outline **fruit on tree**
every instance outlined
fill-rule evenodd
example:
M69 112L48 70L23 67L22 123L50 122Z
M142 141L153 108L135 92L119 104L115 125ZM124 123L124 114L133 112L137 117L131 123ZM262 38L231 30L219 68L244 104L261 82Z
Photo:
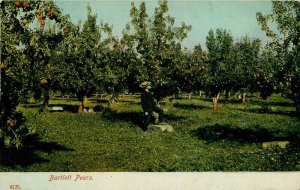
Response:
M22 3L18 0L15 2L16 7L21 7L22 5Z
M29 23L26 23L24 26L24 28L27 28L25 29L29 28Z
M45 25L45 21L46 20L42 19L38 21L41 23L40 24L44 27Z
M45 13L48 14L50 11L51 13L51 8L52 7L48 6L47 5Z
M63 30L66 34L67 33L69 32L69 28L66 24L63 28Z
M52 13L50 19L56 19L58 14L56 11L52 11Z
M27 21L29 20L25 19L22 21L23 25L25 25L29 22Z
M29 8L30 6L29 2L25 1L23 4L24 9L25 8Z
M6 67L2 62L0 65L0 69L4 69Z
M37 16L38 20L42 20L43 18L44 17L40 14L37 14Z
M49 12L48 11L46 15L48 16L46 17L51 17L52 16L52 12L50 11Z
M8 118L6 124L11 128L13 128L15 125L14 121L10 118Z
M40 84L44 85L42 84L47 84L49 82L45 79L42 79L40 82Z
M42 11L39 9L38 8L37 13L38 15L42 15Z
M14 29L14 25L12 23L9 28L9 31L13 31Z

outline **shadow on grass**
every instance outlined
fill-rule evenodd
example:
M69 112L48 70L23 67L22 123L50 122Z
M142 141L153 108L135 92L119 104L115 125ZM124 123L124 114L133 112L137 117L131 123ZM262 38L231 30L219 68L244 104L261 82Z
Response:
M92 99L91 97L90 101L97 103L109 103L109 100L101 99Z
M247 100L246 103L252 105L260 105L268 107L269 106L273 106L288 107L292 107L295 105L291 102L279 101L272 100L268 101L259 99L258 100L254 99L248 99L252 97L247 96ZM220 103L241 104L242 104L242 100L240 99L233 98L231 99L219 99L218 102ZM212 103L212 98L202 98L201 101L210 102Z
M191 110L192 109L196 109L200 110L201 109L205 109L209 108L209 107L201 105L189 104L184 104L176 103L172 105L176 108L183 109Z
M220 99L219 98L218 103L224 103L222 104L226 103L227 105L227 103L236 104L242 104L242 100L236 99ZM211 102L209 103L213 104L213 99L212 97L210 98L202 98L201 101L207 102Z
M267 107L269 106L273 106L288 107L292 107L295 105L291 102L287 102L273 101L268 101L264 100L266 101L260 100L250 100L249 103L255 105L262 105Z
M22 106L25 108L38 108L41 106L36 103L27 103Z
M59 144L55 142L42 142L38 136L34 135L29 138L30 140L25 141L26 146L21 149L17 150L11 150L5 149L0 147L0 164L4 166L11 167L13 168L17 166L24 167L26 167L33 164L40 163L49 162L50 160L43 158L38 155L38 152L45 152L50 154L56 151L74 151L74 149L71 149Z
M79 106L77 105L60 104L50 104L48 105L49 109L49 112L65 112L63 111L74 113L78 113ZM96 112L100 112L105 110L106 108L104 106L100 105L95 105L97 106L93 106L93 111ZM29 105L25 105L22 107L29 108L40 108L40 105L35 104L31 104ZM52 107L61 107L64 109L62 110L52 110ZM89 107L85 107L88 109L89 109Z
M116 120L130 122L134 124L135 125L141 126L142 124L142 114L139 112L132 111L130 112L118 112L114 110L110 109L107 109L103 111L103 115L102 116L107 119L113 121L118 121Z
M272 133L265 129L257 125L255 127L254 125L252 129L244 129L229 125L209 124L211 125L206 125L205 127L194 130L191 133L191 135L196 136L200 139L205 140L209 142L215 141L226 140L237 141L243 143L254 143L270 141L281 140L285 140L289 137L276 137L272 135Z
M182 116L175 115L171 114L173 115L169 114L166 114L165 117L167 122L170 122L168 121L173 122L174 122L186 119L186 117Z
M288 107L294 107L294 105L293 103L283 102L271 102L253 101L249 101L251 102L247 102L246 105L251 106L256 105L261 107L259 108L230 108L233 109L239 110L241 111L253 113L270 114L284 115L292 117L300 117L300 114L295 111L290 111L274 110L273 111L271 107L275 106ZM223 100L219 100L219 103L224 104L228 103L233 104L238 104L242 105L242 102L239 100L233 100L227 101ZM210 100L202 100L205 101L212 101ZM202 106L205 108L209 108L210 107L206 107Z
M74 113L78 113L79 106L78 105L74 105L58 104L50 104L49 107L51 108L55 106L62 107L63 109L61 112L65 111ZM100 105L95 105L97 106L93 106L92 108L94 112L101 112L106 110L108 109L104 106ZM54 111L50 110L50 112L59 112L59 111ZM88 110L91 108L88 107L84 107Z
M128 100L121 100L121 102L128 103L131 105L141 105L141 102L140 101Z
M129 122L137 126L141 127L143 123L143 112L133 111L117 112L117 111L110 109L105 109L102 116L106 119L113 121L124 121ZM185 117L173 115L167 114L166 113L165 118L167 122L172 121L177 121L183 119ZM152 119L151 117L151 122L154 122L155 120L154 116Z
M300 117L300 114L295 111L283 111L279 110L275 111L273 110L269 107L262 107L260 108L243 109L237 109L245 112L246 112L262 114L271 114L284 115L292 117Z

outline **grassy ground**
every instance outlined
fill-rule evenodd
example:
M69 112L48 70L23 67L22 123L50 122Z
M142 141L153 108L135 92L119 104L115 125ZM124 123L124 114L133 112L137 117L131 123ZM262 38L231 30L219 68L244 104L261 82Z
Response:
M245 106L235 99L228 102L220 101L219 111L213 111L210 100L201 100L197 97L191 100L184 99L168 101L161 107L165 110L167 122L173 126L175 131L171 133L154 130L144 133L139 127L141 120L141 110L139 97L126 97L108 107L107 101L90 98L86 106L94 107L95 113L75 113L77 102L73 99L52 98L49 106L61 105L65 108L65 112L53 112L47 111L42 114L38 114L37 106L33 103L18 107L26 116L30 125L36 127L39 140L21 155L10 154L0 166L0 171L36 171L40 172L47 171L269 171L300 170L300 158L299 139L292 136L300 136L300 118L295 116L291 101L283 98L278 95L274 95L266 102L261 102L257 97L251 97ZM278 147L273 147L266 149L262 148L262 143L266 141L276 141L278 140L291 141L285 149Z

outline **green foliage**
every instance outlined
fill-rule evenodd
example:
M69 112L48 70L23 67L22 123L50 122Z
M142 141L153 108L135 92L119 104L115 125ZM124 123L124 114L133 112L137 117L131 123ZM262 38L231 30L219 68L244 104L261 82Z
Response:
M25 119L21 113L17 112L13 114L12 114L1 127L0 136L0 148L3 149L12 149L10 150L24 148L24 142L34 133L34 129L33 129L27 124Z
M0 75L0 107L1 117L0 126L2 126L1 133L2 138L0 140L1 148L5 147L13 149L15 148L19 148L23 145L23 141L29 134L28 126L24 123L24 119L15 109L21 100L31 91L37 92L36 87L40 84L36 85L36 80L40 81L41 73L45 62L49 56L49 46L52 43L45 43L45 35L38 31L39 29L31 27L37 17L41 27L41 32L45 26L45 21L50 22L63 22L64 19L61 15L60 9L51 1L47 1L43 2L39 1L15 1L1 1L1 52ZM10 124L11 128L4 126L9 126Z
M155 10L153 19L149 19L147 14L145 1L141 3L139 9L132 2L132 8L130 13L131 19L132 19L125 32L130 33L131 30L133 43L135 44L135 49L138 54L140 61L134 63L134 70L138 72L132 77L139 83L146 80L152 82L156 95L158 99L172 93L176 90L176 80L173 76L174 70L177 64L181 64L181 41L187 37L188 32L192 27L182 23L181 27L174 27L175 19L168 14L168 5L167 1L159 1L158 6Z
M233 67L231 66L233 62L231 58L233 49L233 39L231 35L225 30L217 29L215 34L211 29L206 38L206 44L208 51L208 76L207 87L212 96L217 96L218 93L224 90L229 90L228 87L232 86L231 79L232 69Z
M263 70L265 66L269 65L270 63L266 61L263 63L261 63L260 56L261 56L260 51L261 51L260 46L260 40L255 40L251 41L247 36L240 39L241 40L235 44L235 56L234 60L235 64L233 65L235 69L232 75L236 75L231 78L235 81L234 88L235 90L244 89L245 93L247 91L254 92L258 91L260 92L264 92L264 90L260 90L260 86L263 89L262 80L266 79L264 75L268 74Z
M280 81L280 87L285 86L284 91L288 86L291 91L292 95L291 97L294 101L297 112L300 112L300 91L299 84L300 72L299 55L300 33L299 15L300 13L300 3L297 1L273 1L272 4L273 12L269 15L262 15L261 13L257 13L257 19L263 31L265 31L267 36L271 37L272 41L269 45L269 49L275 53L276 58L279 63L276 70L277 74L277 81ZM278 31L272 31L269 26L269 21L276 23Z
M91 7L89 5L87 19L81 27L81 23L75 24L70 25L68 32L65 32L64 41L59 45L58 49L53 56L51 62L55 68L53 69L55 73L53 80L59 90L75 94L80 102L83 102L84 96L89 96L94 93L99 83L101 84L101 78L106 78L101 70L102 64L98 61L101 55L100 53L102 46L100 39L101 35L101 31L100 27L96 24L96 15L92 15ZM84 108L83 105L79 111L83 111Z
M276 61L273 56L271 52L264 52L261 56L260 60L255 69L255 78L256 84L252 86L254 87L253 91L259 91L262 99L265 100L274 92L276 91L278 85L276 75ZM277 92L279 91L278 89Z
M182 91L187 92L192 92L197 90L201 90L205 89L207 80L208 82L208 76L207 57L206 52L203 52L201 47L202 46L198 45L194 48L193 52L188 52L188 50L182 52L178 52L177 59L180 59L175 66L172 77L174 79L173 83L175 89L178 88Z

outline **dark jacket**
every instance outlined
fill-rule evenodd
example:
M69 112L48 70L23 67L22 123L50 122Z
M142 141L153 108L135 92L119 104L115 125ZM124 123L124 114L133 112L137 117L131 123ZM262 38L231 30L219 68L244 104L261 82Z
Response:
M141 102L142 108L144 112L153 112L153 110L154 110L156 106L156 102L155 101L152 93L151 92L143 91L143 92L141 96Z

